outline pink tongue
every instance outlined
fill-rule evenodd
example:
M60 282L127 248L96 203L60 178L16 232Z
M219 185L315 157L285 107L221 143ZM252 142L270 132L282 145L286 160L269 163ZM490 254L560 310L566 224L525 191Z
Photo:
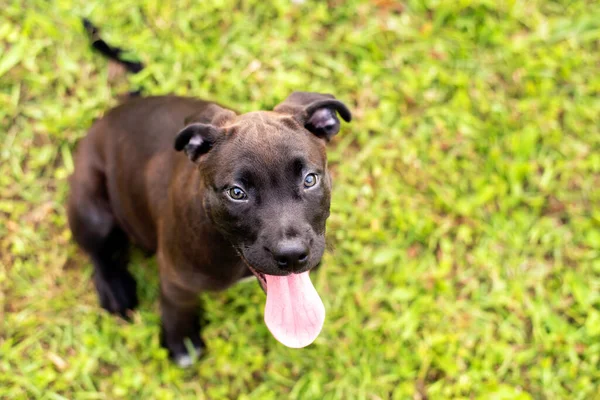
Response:
M292 348L302 348L312 343L320 333L324 322L325 314L325 308L310 279L308 271L303 273L284 276L265 275L267 283L267 298L264 315L266 325L275 338L283 344Z

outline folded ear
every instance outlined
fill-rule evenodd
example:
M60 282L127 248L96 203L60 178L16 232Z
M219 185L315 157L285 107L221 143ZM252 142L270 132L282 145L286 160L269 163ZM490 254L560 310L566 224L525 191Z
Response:
M206 105L198 112L187 117L184 122L187 125L177 134L174 145L176 151L184 151L191 161L197 162L201 156L209 151L218 137L224 134L225 130L221 128L226 122L235 117L235 113L231 110L225 109L214 103L211 103Z
M350 112L346 105L329 94L325 94L306 92L294 92L283 102L275 107L273 111L289 114L308 130L317 136L329 141L340 129L340 122L338 118L338 113L346 122L350 122L352 117Z
M212 125L200 123L192 123L181 130L176 137L174 146L176 151L181 151L183 150L190 160L194 162L197 162L201 156L209 151L218 137L224 133L223 130Z

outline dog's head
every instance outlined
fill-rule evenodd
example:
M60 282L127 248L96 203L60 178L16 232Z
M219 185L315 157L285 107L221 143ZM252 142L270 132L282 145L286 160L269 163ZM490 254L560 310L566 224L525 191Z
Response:
M330 95L302 92L295 92L271 111L261 111L238 115L213 104L209 121L201 115L195 116L176 137L175 149L186 153L190 160L198 164L204 190L204 208L218 229L233 245L255 273L278 276L304 272L316 266L320 261L325 249L325 224L329 214L331 181L327 169L325 145L341 129L338 114L346 121L351 121L351 113L345 105Z

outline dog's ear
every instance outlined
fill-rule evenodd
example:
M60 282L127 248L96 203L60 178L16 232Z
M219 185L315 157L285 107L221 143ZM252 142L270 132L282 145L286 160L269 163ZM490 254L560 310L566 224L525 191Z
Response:
M191 161L197 162L203 154L207 153L211 149L217 138L223 135L226 131L221 127L237 115L233 111L223 108L213 103L206 106L199 112L191 115L186 118L184 122L187 125L177 134L174 145L176 151L184 151Z
M197 123L193 123L188 125L179 132L176 137L174 146L176 151L181 151L183 150L190 160L194 162L197 162L201 156L209 151L218 137L223 134L223 130L211 124Z
M328 141L340 131L340 122L338 118L338 114L347 122L351 121L351 113L345 104L338 100L333 95L307 92L294 92L283 102L275 107L273 111L289 114L308 130L317 136Z

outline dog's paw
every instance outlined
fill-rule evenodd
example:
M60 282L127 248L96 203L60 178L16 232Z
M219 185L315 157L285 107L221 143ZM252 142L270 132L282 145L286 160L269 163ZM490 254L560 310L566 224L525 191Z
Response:
M187 352L176 355L173 355L173 360L179 367L183 368L187 368L193 365L204 353L204 347L196 347L195 345L193 354L190 354Z
M128 311L133 310L137 307L138 301L136 289L137 287L136 282L129 272L125 272L109 279L106 279L95 273L94 281L97 291L99 297L100 305L105 309L111 313L119 315L125 319L129 319Z
M161 330L161 346L167 349L170 357L179 367L184 368L189 367L205 353L206 346L198 333L194 333L184 339L179 339L174 337L168 338L163 326Z

